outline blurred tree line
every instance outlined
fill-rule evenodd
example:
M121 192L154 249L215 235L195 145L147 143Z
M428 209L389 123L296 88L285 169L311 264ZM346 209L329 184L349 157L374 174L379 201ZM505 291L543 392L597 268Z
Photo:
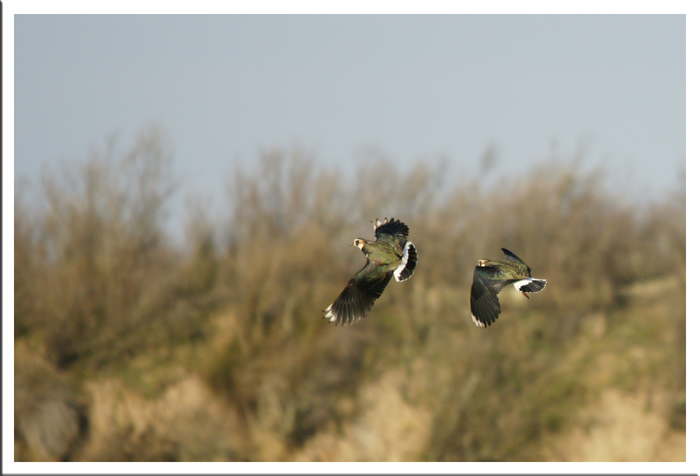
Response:
M236 170L229 185L230 216L213 216L200 202L185 219L186 242L177 246L164 229L168 200L175 189L171 151L157 128L143 132L126 154L117 157L112 146L42 177L42 199L29 200L20 189L15 197L15 460L163 461L204 460L262 461L321 460L529 461L551 459L546 438L589 424L576 415L609 387L647 396L670 430L685 432L685 188L644 209L611 196L604 187L604 173L583 173L574 161L548 161L521 177L503 176L491 187L482 186L480 176L468 177L456 186L445 186L449 167L438 161L402 168L379 156L362 162L353 178L320 166L303 151L270 150L260 154L256 171ZM327 326L322 312L365 261L350 244L355 237L373 238L368 220L387 216L406 222L419 256L416 274L405 286L389 286L366 319L350 327ZM501 259L501 246L513 250L533 268L533 275L548 279L547 290L525 303L503 291L503 313L496 324L484 330L474 328L469 313L469 288L477 259ZM358 420L373 428L365 434L358 431ZM398 403L382 408L383 396Z

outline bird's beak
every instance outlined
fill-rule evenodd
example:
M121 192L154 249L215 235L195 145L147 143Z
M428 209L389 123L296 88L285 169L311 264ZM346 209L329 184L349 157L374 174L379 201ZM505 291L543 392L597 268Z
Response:
M528 295L523 291L520 292L528 299L530 299Z

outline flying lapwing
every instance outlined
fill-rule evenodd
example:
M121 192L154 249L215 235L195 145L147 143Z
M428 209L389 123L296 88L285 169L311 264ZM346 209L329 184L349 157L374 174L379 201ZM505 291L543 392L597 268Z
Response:
M397 282L403 282L411 277L416 266L417 260L417 252L415 246L407 238L410 230L405 224L393 218L389 220L385 219L383 223L378 219L372 222L375 232L376 240L372 242L359 238L354 240L353 245L361 249L367 258L365 266L351 279L346 287L335 301L323 311L328 319L336 324L352 324L365 316L382 293L393 276Z
M531 278L531 269L519 258L507 249L502 248L506 258L502 261L479 260L474 272L473 283L471 289L471 311L472 319L476 326L483 328L495 322L501 312L500 305L497 295L506 285L513 284L516 289L529 299L528 293L536 293L542 291L546 285L547 280Z

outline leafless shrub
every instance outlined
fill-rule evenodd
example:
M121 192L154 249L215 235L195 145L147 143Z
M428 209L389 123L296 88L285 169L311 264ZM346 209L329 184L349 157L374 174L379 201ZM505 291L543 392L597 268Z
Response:
M60 174L45 174L42 182L47 207L36 233L40 239L31 239L24 225L25 215L20 208L17 218L16 239L18 243L16 269L18 280L16 295L33 306L29 316L18 318L44 337L48 356L62 367L80 359L87 359L96 365L127 355L146 345L150 338L165 333L170 320L177 318L179 276L175 255L167 246L162 230L163 204L173 189L170 173L170 157L156 128L141 135L131 150L118 159L114 157L112 149L94 155L89 161L76 168L64 167ZM31 271L31 280L23 277Z

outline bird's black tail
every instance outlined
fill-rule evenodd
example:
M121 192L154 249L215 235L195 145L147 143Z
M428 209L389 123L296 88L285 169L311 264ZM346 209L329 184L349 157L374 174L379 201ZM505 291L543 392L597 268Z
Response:
M522 280L515 283L514 284L517 289L522 292L529 293L537 293L541 291L545 288L547 281L544 279L529 278L528 280Z
M394 271L394 276L397 282L401 282L409 279L412 275L417 263L417 252L415 247L409 240L404 247L401 264Z

